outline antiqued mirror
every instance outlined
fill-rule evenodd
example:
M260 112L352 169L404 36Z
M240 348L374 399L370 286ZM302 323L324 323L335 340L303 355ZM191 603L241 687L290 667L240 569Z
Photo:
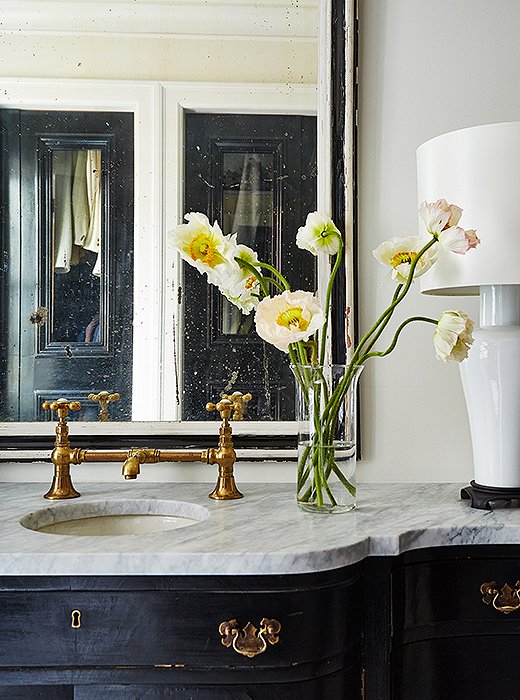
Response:
M251 316L241 315L173 254L167 234L188 211L201 211L294 277L294 284L310 290L326 282L327 270L316 269L312 258L295 249L294 238L308 211L318 208L332 213L347 237L352 237L354 98L354 9L350 1L252 2L86 2L74 9L66 3L32 0L23 13L13 6L4 19L0 42L5 74L0 105L2 192L2 298L0 435L4 448L46 445L48 429L36 424L50 419L41 402L62 396L82 402L77 429L87 435L112 435L135 444L137 435L204 434L192 422L205 420L205 403L227 391L252 391L243 444L265 445L265 421L271 421L270 435L290 435L293 416L292 384L286 358L257 338ZM336 327L333 352L340 357L345 348L344 316L352 303L352 259L348 260L335 307ZM110 423L99 424L99 394L112 395L108 408Z

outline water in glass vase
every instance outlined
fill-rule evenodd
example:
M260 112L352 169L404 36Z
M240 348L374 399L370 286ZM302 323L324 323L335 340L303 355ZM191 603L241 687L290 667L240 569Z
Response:
M356 483L355 479L356 461L356 443L345 441L334 441L332 445L322 445L318 446L307 440L299 443L298 448L298 479L297 502L300 508L309 512L343 513L354 509L356 505Z
M298 438L297 501L299 507L306 511L317 513L344 513L356 508L356 488L355 475L356 465L357 383L363 366L333 365L291 365L295 377Z

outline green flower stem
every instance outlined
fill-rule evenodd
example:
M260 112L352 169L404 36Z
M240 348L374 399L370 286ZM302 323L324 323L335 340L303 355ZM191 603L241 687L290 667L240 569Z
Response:
M297 346L297 350L299 358L300 364L304 366L309 365L309 363L305 349L305 348L304 344L300 341L294 344Z
M392 314L395 308L404 298L408 292L413 281L415 268L423 254L437 242L437 238L433 237L419 252L411 264L407 280L399 294L395 296L391 304L383 313L366 333L358 344L352 357L350 364L359 364L358 360L361 354L361 351L364 345L372 335L386 319L386 318Z
M260 267L266 269L278 278L283 286L284 290L290 291L290 286L286 278L273 266L267 263L258 261L256 264Z
M374 336L370 340L368 347L365 351L365 353L369 351L374 345L377 341L388 324L395 310L395 306L391 312L391 313L387 315L385 320L381 323ZM392 303L397 299L402 288L402 284L399 284L396 289L393 296Z
M416 256L411 265L406 283L402 287L398 287L395 293L391 304L381 315L370 329L365 334L357 346L349 363L349 369L356 365L361 364L360 359L362 352L363 346L376 334L369 346L369 350L373 345L390 319L396 307L404 298L408 292L413 281L415 268L423 254L437 242L437 238L432 236L432 239L426 243ZM331 396L331 400L324 413L324 418L326 418L326 425L330 427L331 421L337 413L346 392L351 381L351 372L347 371L344 377L338 385Z
M301 341L303 346L306 350L310 350L310 357L307 363L313 366L317 366L317 360L318 362L317 353L317 340L314 339L309 341Z
M327 480L331 470L330 462L334 455L328 447L328 443L323 441L322 418L321 407L328 399L325 380L321 368L315 366L305 370L300 366L293 368L303 395L303 400L308 410L312 410L313 434L310 443L304 447L299 456L298 465L298 499L303 502L312 499L318 506L322 506L326 497L332 506L336 506L337 502L331 490ZM310 477L311 483L304 494L300 493L305 487ZM324 400L322 396L322 390L320 384L324 387ZM305 377L301 378L304 371Z
M299 457L298 472L297 489L299 493L305 484L309 476L310 471L312 464L307 465L307 461L311 446L307 444L302 453L301 457Z
M327 464L326 469L321 472L321 478L323 481L323 486L328 496L332 506L336 506L337 502L332 493L328 484L328 480L331 472L335 474L338 479L349 492L352 496L356 496L356 489L354 485L350 483L341 470L334 462L334 447L330 446L315 451L313 457L313 461L307 468L301 482L298 482L298 494L305 484L312 467L316 468L315 463L318 459L320 455L324 454ZM304 494L297 497L300 502L308 502L315 492L315 485L314 483L309 486Z
M333 286L334 281L343 257L343 240L340 234L336 232L336 236L339 242L339 247L333 267L328 281L326 293L326 304L324 313L325 317L325 322L322 328L321 337L320 359L319 364L323 366L325 358L326 343L329 321L330 309Z
M330 502L333 507L337 506L337 502L329 486L328 480L328 476L330 473L330 468L327 473L327 470L324 475L324 488L329 498ZM334 463L334 453L333 449L331 450L332 454L330 456L328 461L330 462L333 468L335 467L340 474L341 472ZM342 474L340 475L344 478Z
M304 345L300 340L298 342L290 344L288 347L289 356L293 367L295 376L300 386L302 395L308 407L308 399L307 394L311 384L311 377L308 371L305 367L309 364L307 358Z
M291 363L294 368L298 365L298 361L294 347L293 348L294 344L289 344L288 348L288 352ZM301 381L299 377L297 375L297 378L299 382Z
M396 345L400 334L405 327L412 322L419 321L425 322L437 325L438 321L429 317L415 316L416 317L411 317L402 322L395 332L393 340L385 351L380 351L368 352L362 356L362 362L363 362L372 357L384 357L392 352Z
M347 371L345 376L347 380L343 389L326 408L323 415L325 427L324 431L325 435L332 435L334 428L334 424L337 419L339 408L344 398L352 380L352 372ZM403 321L397 329L391 342L387 349L383 351L366 352L360 359L360 364L364 364L370 357L383 357L389 354L395 349L400 335L404 328L411 323L416 321L425 322L437 326L437 320L428 317L414 316ZM328 414L325 420L325 413L329 413ZM325 473L325 479L329 475Z
M280 282L274 278L266 276L263 276L263 278L266 282L271 284L276 287L279 291L284 291L284 288Z
M357 365L361 365L371 357L388 355L395 348L402 330L412 321L421 321L437 324L436 320L419 316L409 318L399 326L390 345L386 350L378 352L371 350L388 324L398 304L404 299L412 284L415 270L420 259L438 240L434 235L423 247L412 262L406 282L397 286L391 304L380 316L375 323L365 334L356 347L344 376L328 398L328 391L324 396L324 410L319 412L321 388L316 387L314 391L314 434L310 443L305 448L300 457L298 468L298 500L304 502L313 499L318 507L323 505L323 491L332 502L333 498L328 482L331 473L335 474L338 479L353 496L356 488L348 481L334 461L334 449L327 447L334 444L334 436L339 418L339 411L355 375ZM321 334L320 365L324 364L325 350L333 282L342 257L339 250L327 287L325 317L325 323ZM303 494L299 495L309 478L312 470L312 482ZM325 382L322 374L321 379ZM308 385L306 380L304 386Z
M356 487L348 481L348 480L344 475L339 467L334 463L332 458L331 464L331 468L337 477L340 482L346 487L350 494L354 497L356 496Z
M308 382L307 383L304 370L300 371L301 364L297 344L290 344L288 347L288 351L292 367L296 378L301 388L303 396L306 396L306 389Z
M234 260L242 267L246 269L254 275L258 281L260 285L262 292L266 298L269 294L266 282L263 275L257 269L254 265L240 258L235 257Z
M325 409L322 416L324 427L323 434L326 444L333 444L332 435L337 421L339 408L344 399L352 380L353 368L350 364L342 382L343 386L342 390L335 396L331 400ZM395 349L400 335L404 328L412 322L419 321L437 325L437 320L428 317L416 316L407 319L399 325L395 333L392 341L386 350L382 351L366 352L360 359L360 364L364 364L370 357L382 357L388 355ZM338 474L340 471L332 461L330 466L336 475L340 478ZM330 469L323 474L326 481L330 473Z
M313 471L314 479L314 483L316 494L316 502L318 507L323 506L323 497L322 488L326 482L324 478L322 459L323 459L323 449L318 449L315 455L317 458L317 462ZM320 417L320 394L315 389L314 394L314 406L313 410L314 430L314 434L321 443ZM320 443L317 447L322 448Z
M353 365L351 361L348 366L344 376L340 381L332 393L332 395L324 411L322 416L326 430L332 428L332 421L337 419L339 408L350 385L357 365Z
M325 432L332 433L337 419L339 408L347 392L352 380L352 372L351 370L352 364L350 364L344 377L338 386L341 390L333 393L333 395L323 414L323 420L325 428ZM391 353L396 346L400 335L403 329L409 324L416 321L420 321L437 325L437 320L428 317L416 316L407 319L399 325L395 333L392 341L386 350L382 351L366 352L360 359L359 364L364 364L370 357L383 357Z
M339 481L348 489L351 494L355 494L355 488L342 473L340 468L335 464L334 434L338 411L335 411L335 416L331 418L330 425L325 424L324 417L330 409L331 405L328 399L320 403L321 390L319 386L315 386L313 391L315 406L313 414L314 422L314 434L310 443L305 448L299 457L298 478L298 501L307 502L312 499L318 503L321 490L324 490L333 506L337 504L328 484L328 480L332 471L336 475ZM312 482L307 487L305 492L301 493L309 477L312 469ZM320 384L326 385L325 379L322 372L316 368L318 375L322 380ZM353 367L348 367L347 372L352 376L355 370ZM325 405L325 409L321 413L319 407Z

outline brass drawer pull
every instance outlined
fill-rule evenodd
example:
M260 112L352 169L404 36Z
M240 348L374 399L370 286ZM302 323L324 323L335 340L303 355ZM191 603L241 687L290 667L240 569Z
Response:
M71 627L74 629L79 629L81 626L81 611L77 610L73 610L71 613Z
M480 591L483 595L482 601L486 604L492 604L495 609L505 614L508 614L520 609L520 579L515 584L514 590L506 582L499 592L495 581L484 583L480 586Z
M222 637L221 642L224 646L228 647L232 646L235 651L250 658L262 653L266 650L268 641L272 646L279 641L279 633L281 629L281 625L277 620L273 619L263 618L260 623L260 631L249 621L241 631L236 620L225 621L220 624L219 631Z

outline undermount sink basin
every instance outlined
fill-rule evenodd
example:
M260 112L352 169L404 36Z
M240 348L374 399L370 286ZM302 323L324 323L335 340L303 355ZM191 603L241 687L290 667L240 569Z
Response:
M127 499L69 503L41 509L30 513L21 518L20 523L23 527L40 533L75 536L106 536L139 535L182 528L202 522L209 516L209 510L196 504L180 501L166 501L151 499Z

